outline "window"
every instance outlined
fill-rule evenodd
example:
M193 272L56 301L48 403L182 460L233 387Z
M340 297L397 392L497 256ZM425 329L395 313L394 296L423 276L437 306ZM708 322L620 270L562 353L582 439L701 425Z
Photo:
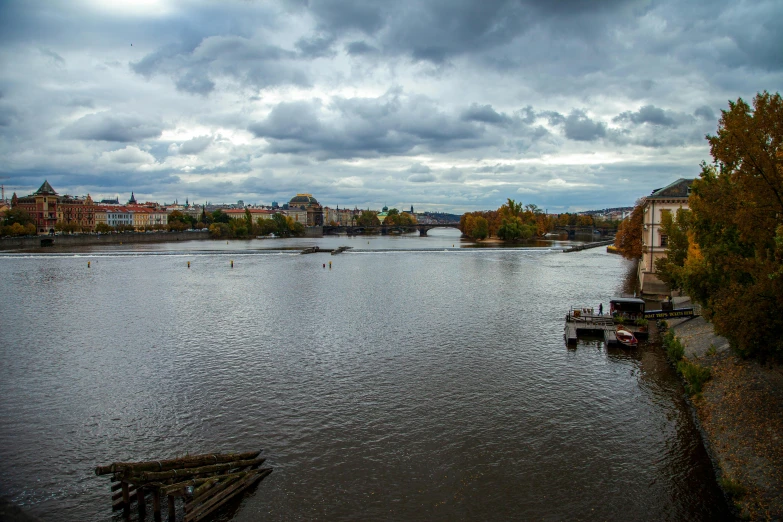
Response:
M663 247L667 247L668 245L668 236L662 234L660 238L661 240L661 246Z

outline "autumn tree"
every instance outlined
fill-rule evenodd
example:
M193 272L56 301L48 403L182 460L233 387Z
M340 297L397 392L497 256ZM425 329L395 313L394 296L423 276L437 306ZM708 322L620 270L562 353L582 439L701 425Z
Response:
M635 204L630 216L624 220L619 224L614 244L620 254L627 259L634 260L638 259L642 257L643 249L642 237L645 199L641 197Z
M742 355L763 357L769 356L783 357L783 338L779 333L783 328L783 146L783 101L780 95L763 92L754 97L752 108L741 99L729 103L729 110L722 111L717 134L708 137L713 163L703 164L700 178L693 183L689 204L692 214L690 228L697 249L689 253L685 263L684 289L703 306L704 313L713 322L716 332L728 338Z

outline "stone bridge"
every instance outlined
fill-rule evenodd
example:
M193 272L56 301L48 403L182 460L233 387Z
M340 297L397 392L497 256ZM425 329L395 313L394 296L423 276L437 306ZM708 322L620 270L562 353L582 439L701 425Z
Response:
M393 233L408 233L418 231L421 236L427 236L427 232L434 228L459 228L459 222L453 223L418 224L410 225L391 225L369 226L337 226L323 225L323 235L333 235L343 233L350 235L375 234L386 235Z

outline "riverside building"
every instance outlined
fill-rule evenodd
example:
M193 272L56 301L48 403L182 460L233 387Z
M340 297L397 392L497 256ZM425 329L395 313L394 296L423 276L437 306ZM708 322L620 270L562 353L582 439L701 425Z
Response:
M643 254L638 266L638 277L642 294L653 295L668 295L671 289L656 276L655 260L666 256L668 237L661 232L660 224L663 216L669 212L674 218L678 209L688 209L688 199L693 179L680 178L667 186L653 191L645 200L644 209L642 237L642 245Z

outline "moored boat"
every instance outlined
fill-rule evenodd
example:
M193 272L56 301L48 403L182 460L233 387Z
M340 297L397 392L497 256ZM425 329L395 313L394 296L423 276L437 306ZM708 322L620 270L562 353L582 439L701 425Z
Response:
M629 347L635 347L639 344L633 333L627 330L621 328L617 328L616 333L616 338L619 343Z

